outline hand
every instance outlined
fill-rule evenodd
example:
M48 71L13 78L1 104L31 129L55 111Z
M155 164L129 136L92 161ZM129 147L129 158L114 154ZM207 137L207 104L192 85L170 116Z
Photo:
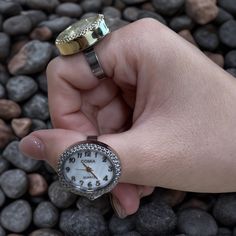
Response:
M236 152L236 111L235 107L236 95L236 80L212 62L195 47L167 28L156 21L149 19L144 19L129 25L112 33L99 43L95 49L108 78L101 81L94 77L82 54L66 57L58 57L51 62L48 67L49 104L53 126L65 129L58 129L34 132L22 140L21 145L22 151L33 157L47 160L52 166L56 166L57 158L64 149L74 143L85 139L87 135L99 134L99 140L106 143L119 153L123 170L119 184L113 192L115 204L118 200L123 212L122 216L133 213L138 209L140 197L150 193L152 188L143 186L158 186L175 189L202 192L222 192L235 190L236 168L236 160L234 156Z

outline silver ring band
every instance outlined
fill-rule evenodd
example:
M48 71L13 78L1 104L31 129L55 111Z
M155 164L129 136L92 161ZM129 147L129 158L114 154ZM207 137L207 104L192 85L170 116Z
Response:
M103 69L93 48L93 47L90 48L84 51L84 54L87 61L91 69L91 70L95 77L99 78L97 79L102 79L106 76Z

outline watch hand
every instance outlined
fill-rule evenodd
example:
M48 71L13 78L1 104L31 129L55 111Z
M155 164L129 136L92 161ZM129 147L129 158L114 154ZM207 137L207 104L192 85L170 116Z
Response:
M81 170L88 171L86 169L75 169L77 170Z
M98 179L96 175L92 172L92 168L84 164L82 160L81 163L86 167L86 171L90 173L97 179Z
M92 172L92 169L90 169L90 173L97 179L98 179L96 175Z

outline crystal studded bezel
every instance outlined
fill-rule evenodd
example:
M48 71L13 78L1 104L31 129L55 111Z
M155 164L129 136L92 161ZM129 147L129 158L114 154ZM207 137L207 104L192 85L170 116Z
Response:
M86 140L88 141L83 141L75 144L66 149L59 157L57 168L57 172L58 174L59 180L62 186L72 192L78 195L87 197L91 200L95 199L102 195L111 191L117 184L121 174L121 165L120 160L117 153L110 147L107 145L101 142L93 140ZM91 190L85 190L78 187L71 183L66 177L64 171L64 165L68 158L70 157L75 153L79 152L81 151L96 151L105 155L109 160L114 168L114 172L112 180L105 186L103 188Z

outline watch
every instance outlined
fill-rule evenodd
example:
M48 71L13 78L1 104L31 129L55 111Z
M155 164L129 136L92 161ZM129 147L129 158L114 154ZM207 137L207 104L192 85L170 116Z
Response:
M115 187L118 182L119 178L121 174L121 163L117 153L110 147L104 143L97 141L97 136L89 136L86 141L82 141L75 144L66 149L59 157L57 169L59 180L63 187L76 194L87 197L88 199L93 200L104 194L109 192Z
M110 31L106 24L105 20L104 19L104 15L100 14L97 14L97 15L79 20L79 21L73 24L67 28L57 36L55 43L57 48L58 48L61 55L71 55L85 50L89 48L97 43L108 34L110 33Z

